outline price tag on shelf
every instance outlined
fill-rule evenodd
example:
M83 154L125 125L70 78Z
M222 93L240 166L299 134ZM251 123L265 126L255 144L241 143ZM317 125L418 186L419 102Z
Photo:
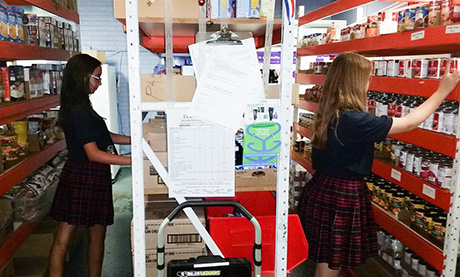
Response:
M401 180L401 172L398 171L394 169L391 169L391 178L392 178L400 182Z
M450 25L446 26L446 30L445 33L447 34L460 33L460 25L456 24L458 25Z
M427 196L433 199L435 199L436 195L436 191L435 188L432 187L428 185L424 184L423 185L422 193Z
M415 32L411 34L411 41L423 39L425 36L425 31L423 30L424 31Z

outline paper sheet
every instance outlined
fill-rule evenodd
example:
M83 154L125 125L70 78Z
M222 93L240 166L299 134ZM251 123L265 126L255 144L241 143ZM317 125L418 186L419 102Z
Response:
M189 114L230 129L234 131L238 128L241 117L248 103L255 103L263 100L265 96L263 89L263 84L253 38L242 40L243 45L206 45L205 48L206 57L203 66L199 62L199 51L200 45L196 44L189 46L189 48L194 66L198 84L192 102Z
M234 144L234 134L231 130L217 126L187 115L187 109L170 109L167 114L168 142L168 167L169 177L168 184L170 197L176 197L181 196L185 197L234 196L235 181L234 164L235 159Z

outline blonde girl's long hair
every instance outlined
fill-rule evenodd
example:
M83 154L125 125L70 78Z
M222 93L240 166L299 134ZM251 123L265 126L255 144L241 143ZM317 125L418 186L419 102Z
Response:
M366 92L367 94L367 86L370 76L372 68L372 62L360 55L355 53L343 53L336 57L329 68L323 87L322 94L319 101L318 109L316 113L313 134L311 144L316 148L325 148L326 144L328 127L332 124L337 124L340 112L345 111L366 111L367 103Z

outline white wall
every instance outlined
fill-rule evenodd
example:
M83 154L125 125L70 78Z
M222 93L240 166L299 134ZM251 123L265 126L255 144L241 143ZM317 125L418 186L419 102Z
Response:
M131 134L130 133L129 104L128 68L127 59L126 35L123 31L121 23L114 18L113 4L113 0L78 0L78 11L80 19L80 33L82 50L94 50L101 51L106 53L106 63L115 66L119 81L118 105L120 132L127 135ZM141 47L140 56L141 65L140 68L141 74L147 74L152 73L155 65L159 63L159 59L157 55L150 52ZM125 146L120 149L122 154L130 152L130 148Z

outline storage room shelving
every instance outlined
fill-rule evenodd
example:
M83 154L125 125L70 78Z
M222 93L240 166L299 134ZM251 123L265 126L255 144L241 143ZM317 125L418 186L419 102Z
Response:
M17 163L6 168L4 173L0 174L0 195L2 195L27 176L52 158L66 147L65 141L61 140L48 146L40 151L19 159ZM28 45L4 41L0 41L0 60L12 61L17 60L43 60L66 61L71 57L73 53L65 50ZM5 124L48 109L53 108L59 105L59 95L50 95L34 99L15 102L0 103L0 124ZM13 256L16 251L37 226L41 221L36 220L32 221L25 221L14 231L0 248L0 268L2 268ZM33 6L76 23L80 23L78 13L58 5L51 0L8 0L8 4L22 6Z
M140 42L142 46L151 51L157 53L165 53L164 27L165 23L164 10L154 10L148 0L141 3L139 0L139 26L141 37ZM195 36L198 31L199 21L197 3L192 1L183 1L180 11L173 11L173 16L172 21L173 25L173 53L188 53L188 45L192 44L196 42ZM266 19L250 19L230 18L228 21L229 30L236 32L251 32L255 40L256 48L264 47ZM126 12L124 0L114 0L114 17L126 26ZM273 43L279 43L281 40L281 19L275 19L274 24ZM207 32L215 32L220 30L221 19L209 19L206 24L207 26ZM176 16L175 12L181 13ZM158 3L165 3L162 0Z
M396 139L455 158L454 167L454 181L451 190L443 189L424 180L415 175L376 159L373 164L372 171L378 175L392 182L449 213L445 240L443 249L439 248L396 219L396 217L374 204L374 212L377 223L408 247L446 276L455 276L458 247L458 232L460 209L459 203L460 199L456 188L459 184L458 167L458 137L429 131L421 129L417 129L408 133L389 136ZM365 38L308 47L297 48L297 57L336 54L344 52L356 52L369 57L445 54L458 52L458 44L460 40L459 24L452 24ZM440 80L434 79L416 79L385 77L372 77L368 90L409 95L428 97L437 89ZM373 1L339 0L299 18L299 29L303 25L325 17L337 14L347 10ZM296 83L320 85L324 82L325 75L296 73ZM317 111L317 103L302 100L296 109L303 109L313 112ZM311 169L311 162L299 154L293 152L292 158L308 169ZM295 124L293 128L294 132L305 137L311 138L311 132L305 128L300 128ZM460 87L455 90L447 99L460 101ZM390 1L394 2L408 2L406 1Z
M175 53L188 52L188 45L196 42L195 37L198 31L199 22L198 15L193 13L195 9L198 13L198 3L194 1L186 1L181 3L181 8L172 10L172 18L165 17L161 8L154 11L150 9L153 1L134 1L114 0L115 16L119 21L125 24L124 28L127 34L128 54L130 76L130 95L131 125L133 166L133 219L134 225L133 232L134 250L133 248L135 276L145 276L145 244L142 239L144 235L144 220L143 206L144 193L158 193L158 191L143 191L143 179L142 158L145 154L156 168L162 179L167 173L156 158L146 141L142 139L142 123L140 112L160 110L165 110L170 103L154 103L142 102L140 98L139 51L139 43L151 51L158 53L164 53L169 38L165 29L172 25L171 46L171 51ZM229 30L237 32L251 32L255 40L256 48L263 47L265 43L265 32L267 20L263 19L228 19ZM274 19L273 44L282 41L281 34L282 25L280 20ZM275 190L277 180L275 183L264 187L236 186L236 191L263 190ZM207 23L206 32L214 32L220 30L220 20L213 19ZM284 248L277 252L277 261L286 263L286 257L282 253L287 249L284 243ZM286 189L278 193L287 193L288 165L279 170L287 173L283 178L286 183ZM287 141L285 150L286 164L288 164L288 155L289 144ZM174 2L157 0L154 4L161 3L169 5ZM187 11L186 15L173 16L175 12ZM279 238L287 239L286 232ZM291 57L290 71L292 72L292 55ZM286 273L285 265L280 271ZM286 219L287 224L287 198L286 200ZM291 102L291 95L289 97L288 109ZM178 202L186 200L177 198ZM285 129L289 130L290 122ZM221 251L212 252L216 255ZM286 229L278 228L281 232ZM291 56L294 49L290 49Z

